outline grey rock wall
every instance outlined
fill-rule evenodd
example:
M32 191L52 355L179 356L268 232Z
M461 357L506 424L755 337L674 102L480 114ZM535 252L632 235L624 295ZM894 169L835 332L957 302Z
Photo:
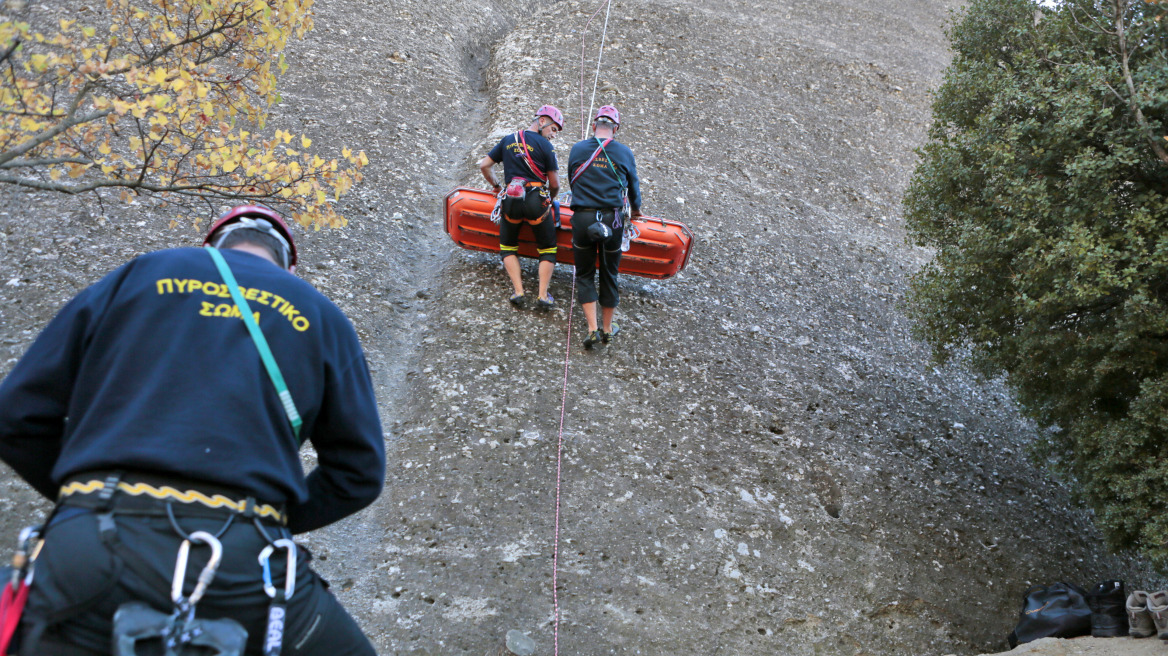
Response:
M568 267L559 267L551 288L559 304L551 313L512 310L498 258L456 250L442 232L440 200L455 185L481 183L473 163L504 133L525 124L535 106L553 102L566 112L569 126L556 142L562 163L580 130L580 32L596 5L580 2L334 0L317 5L316 30L292 45L272 126L306 133L322 149L364 148L372 161L366 181L341 202L350 228L302 235L302 275L339 302L361 333L377 383L390 457L387 491L373 508L305 539L320 569L385 654L498 654L509 630L525 632L543 655L556 646L552 581L558 470L558 648L573 654L968 654L1000 648L1027 585L1062 578L1087 583L1114 575L1143 584L1148 574L1139 564L1107 555L1087 513L1072 506L1067 490L1025 459L1032 432L998 382L977 382L957 368L936 369L913 338L901 307L908 277L930 254L905 245L899 202L927 126L929 96L948 58L941 27L953 2L620 1L612 9L596 104L614 102L626 117L619 136L638 155L646 212L686 221L698 239L687 271L666 282L625 277L617 342L586 354ZM198 241L197 227L172 228L146 204L110 207L103 217L93 200L0 192L0 341L7 370L63 300L137 252ZM5 536L47 508L9 472L2 480Z

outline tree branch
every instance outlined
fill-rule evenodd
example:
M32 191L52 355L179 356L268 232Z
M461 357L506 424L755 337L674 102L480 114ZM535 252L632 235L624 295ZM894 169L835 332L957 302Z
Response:
M11 160L0 164L0 169L6 169L25 168L47 166L67 163L84 164L90 164L92 160L83 158L73 157L61 157L59 158L51 158L16 160Z
M1137 102L1135 85L1129 66L1129 53L1127 43L1124 16L1124 0L1112 0L1115 11L1114 19L1120 54L1121 71L1129 93L1127 102L1136 120L1150 144L1155 155L1163 163L1168 164L1168 150L1165 149L1159 136L1153 133L1147 120Z
M105 117L113 111L112 109L106 109L65 120L10 151L0 154L0 165L24 155L39 146L52 140L62 133L75 126Z
M146 182L140 183L132 180L112 179L102 179L74 185L61 182L40 180L4 175L0 175L0 182L33 189L71 194L80 194L104 188L120 187L133 190L154 193L170 193L196 197L212 197L228 199L246 199L250 200L265 199L270 204L289 204L286 200L279 198L271 198L269 194L257 191L252 193L233 191L223 186L210 183L179 185L163 185ZM257 189L263 185L243 183L235 186L241 189L256 187Z
M1 63L8 59L15 51L21 44L21 39L15 39L11 46L2 53L0 53L0 63Z

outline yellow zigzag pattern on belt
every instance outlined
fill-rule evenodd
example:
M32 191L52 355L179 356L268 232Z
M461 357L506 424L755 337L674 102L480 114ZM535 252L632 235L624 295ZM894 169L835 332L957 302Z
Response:
M159 500L173 499L185 503L198 503L213 508L227 508L243 513L246 509L246 501L237 501L221 495L208 496L196 490L181 491L169 486L157 488L144 483L132 484L120 481L117 486L120 491L133 496L147 495ZM89 494L105 488L105 483L99 479L86 482L76 481L60 488L59 499L77 493ZM265 504L256 506L257 515L274 518L282 522L285 520L281 512L272 506Z

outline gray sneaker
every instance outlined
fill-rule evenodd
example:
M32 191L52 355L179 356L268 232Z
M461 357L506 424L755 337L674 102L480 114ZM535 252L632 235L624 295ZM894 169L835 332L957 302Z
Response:
M1151 614L1148 609L1148 594L1143 591L1134 591L1127 597L1126 606L1129 628L1129 634L1134 638L1143 638L1152 636L1157 634L1157 629Z
M1148 595L1147 602L1147 609L1153 621L1156 630L1162 640L1168 640L1168 591L1158 591Z

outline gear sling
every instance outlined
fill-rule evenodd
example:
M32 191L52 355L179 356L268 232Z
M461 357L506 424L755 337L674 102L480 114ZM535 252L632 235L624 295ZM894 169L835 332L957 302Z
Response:
M558 248L556 242L556 230L559 225L559 207L557 201L552 203L547 182L550 176L537 165L529 152L524 132L520 130L513 137L513 145L523 153L522 161L536 180L530 180L519 175L514 175L505 189L498 196L492 218L499 227L499 241L500 255L504 258L518 255L519 229L524 222L528 223L535 239L540 261L554 262Z
M250 497L238 507L228 506L228 516L216 536L203 530L187 534L179 527L172 508L167 503L166 514L172 528L183 540L177 555L173 579L167 582L125 547L120 540L114 516L114 495L120 490L133 496L136 487L123 482L124 472L111 472L105 480L94 485L100 492L82 505L96 510L99 537L112 557L113 571L103 589L86 601L56 611L32 623L23 641L27 650L36 649L46 628L85 612L115 587L126 567L144 582L155 587L170 586L174 607L171 613L163 613L140 601L122 603L113 617L113 656L138 656L140 646L167 656L184 656L195 653L210 656L241 656L246 645L247 631L234 619L196 619L195 607L214 578L223 553L219 539L230 527L238 515L251 519L268 545L257 557L270 603L264 645L264 656L277 656L282 649L285 608L295 589L296 565L296 544L288 539L272 540L260 521L261 515L286 520L280 512L270 513L270 506L260 506ZM295 448L299 450L302 420L268 344L229 267L217 249L205 246L230 292L280 399L294 436ZM189 552L193 544L207 545L213 552L191 595L183 595ZM286 552L285 587L278 591L272 584L270 559L276 548ZM8 603L0 620L0 637L9 636L20 616L10 622ZM27 596L27 585L32 579L31 564L27 575L21 572L25 584L21 592Z
M621 176L616 165L608 155L605 147L614 140L610 138L602 140L596 136L598 148L577 170L571 178L570 183L574 184L576 181L600 154L604 155L615 178L621 190L622 206L614 220L613 230L622 229L622 240L621 251L628 251L631 241L639 237L641 231L631 222L631 210L626 179ZM600 222L599 215L595 221Z

